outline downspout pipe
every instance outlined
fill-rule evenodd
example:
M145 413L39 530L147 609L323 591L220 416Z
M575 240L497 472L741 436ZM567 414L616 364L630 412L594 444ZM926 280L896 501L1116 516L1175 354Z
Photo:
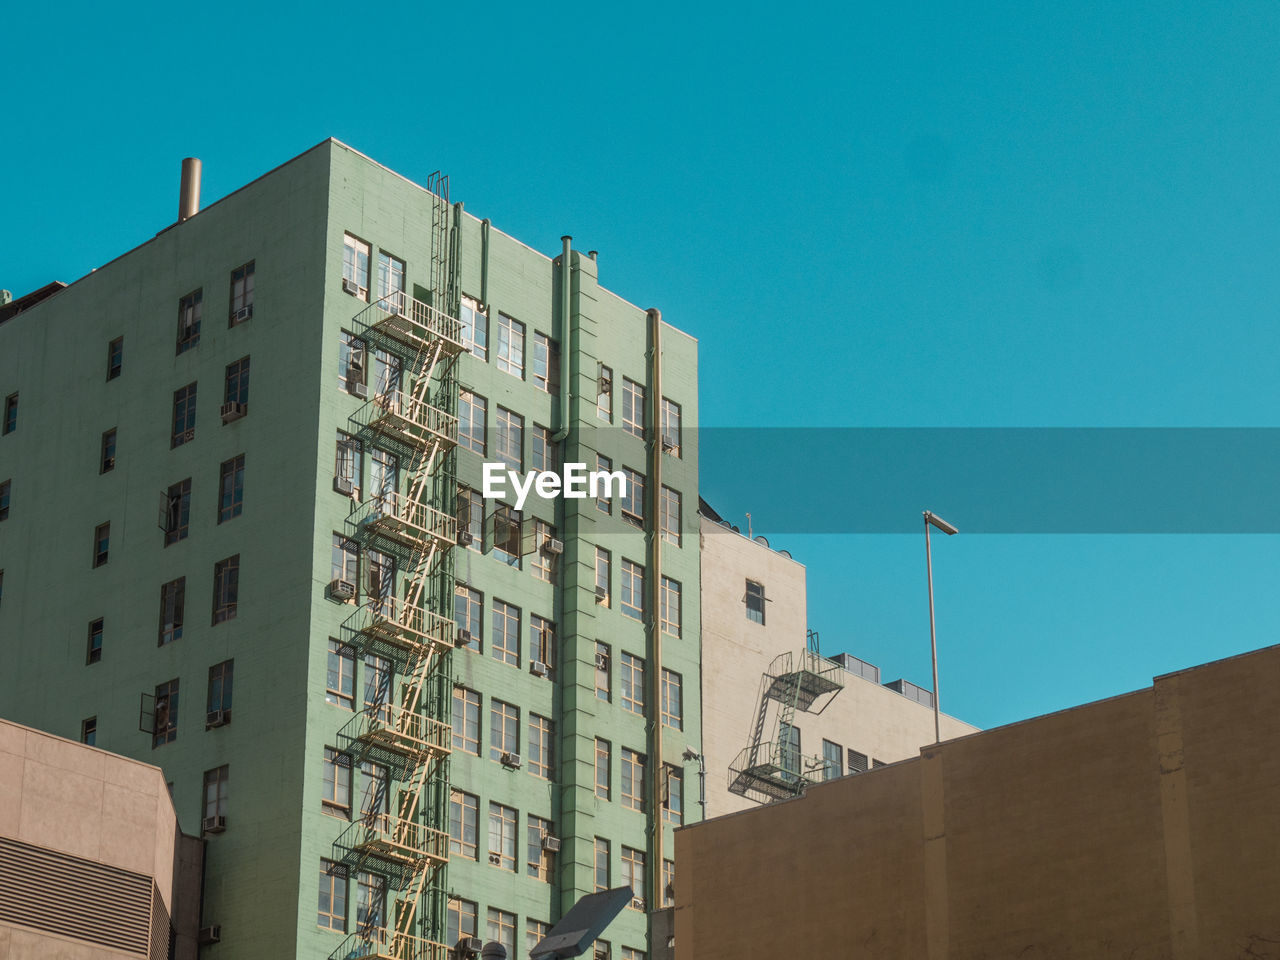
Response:
M480 294L482 310L487 313L489 307L488 296L488 285L490 254L490 234L491 222L489 218L484 218L481 222L481 289Z
M667 773L663 760L663 731L661 719L662 635L660 612L661 596L661 578L660 493L662 482L661 408L662 386L661 311L652 307L647 312L649 350L646 405L647 478L645 495L646 539L646 587L649 666L648 685L648 702L651 706L649 756L652 764L651 821L651 849L649 856L649 913L661 908L664 842L663 798L670 786L664 782Z
M571 421L570 400L571 395L570 386L573 373L572 369L576 355L576 344L571 343L571 252L572 236L566 235L561 237L563 246L560 266L561 270L561 292L558 321L557 340L561 347L562 367L560 374L560 383L558 404L559 426L550 439L554 442L562 442L568 435Z

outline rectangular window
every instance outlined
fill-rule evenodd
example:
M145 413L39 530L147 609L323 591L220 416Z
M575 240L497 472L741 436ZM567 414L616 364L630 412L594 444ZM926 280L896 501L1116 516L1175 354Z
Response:
M371 549L366 551L366 567L367 587L366 600L375 616L387 619L393 619L395 615L396 599L395 587L396 573L396 559L392 555Z
M373 826L380 822L389 828L390 794L390 772L388 767L366 762L360 765L362 782L359 811L361 818L366 825Z
M197 384L194 382L174 392L171 440L171 448L175 448L183 444L194 440L195 432L197 397Z
M245 458L243 454L222 463L220 471L220 492L218 524L242 515L244 495L244 476Z
M344 234L343 285L346 291L362 300L366 300L368 293L371 248L369 244L348 234Z
M554 567L556 554L550 544L556 537L556 530L554 526L541 520L534 519L533 523L534 529L534 544L535 548L531 560L530 567L533 577L537 580L549 583L553 582Z
M123 355L123 336L109 341L108 348L107 381L113 380L122 374Z
M662 896L662 907L669 907L674 905L674 860L663 859L663 870L662 883L663 887Z
M225 370L224 395L224 404L236 403L247 409L249 395L250 357L246 356L228 365ZM224 411L223 417L228 416Z
M164 532L164 543L166 547L186 538L189 533L191 493L192 478L187 478L169 487L162 500L159 525Z
M110 522L99 525L95 528L93 541L94 545L92 567L99 567L107 563L109 555Z
M322 806L325 812L349 819L351 804L351 757L334 748L325 747L323 754L323 773Z
M101 439L100 458L100 473L104 474L114 469L116 456L117 430L113 428L104 432Z
M551 928L549 924L530 918L526 918L526 955L530 955L540 942L548 936Z
M824 739L822 748L823 764L823 779L828 780L837 778L843 775L842 766L844 751L842 745Z
M406 311L405 294L405 262L380 249L378 257L378 296L384 310L390 313L404 315Z
M611 745L609 741L596 737L595 744L595 795L603 800L609 800L611 795Z
M596 454L596 468L597 472L613 473L611 458ZM607 514L611 514L612 497L601 495L596 498L597 509L601 512ZM601 494L609 492L611 487L608 483L600 486Z
M633 892L633 899L631 907L635 909L634 900L645 901L645 853L639 849L622 846L622 870L621 885L630 886Z
M465 631L470 635L463 644L466 648L479 653L482 648L483 594L462 584L455 584L454 615L455 625L458 632L457 639L462 642L461 632Z
M492 606L492 618L491 653L494 658L519 668L520 662L520 608L494 598Z
M328 643L326 679L326 694L325 699L329 703L349 709L354 709L355 649L331 638Z
M337 436L334 490L349 496L354 500L358 500L361 481L361 441L339 430Z
M386 903L386 878L369 872L358 872L357 877L357 922L359 930L378 930L384 926Z
M528 735L529 767L530 773L539 778L548 780L552 779L553 761L554 723L549 719L530 713Z
M331 581L340 581L350 585L354 588L358 581L358 545L355 541L335 532L332 539L331 550Z
M450 854L473 860L478 859L478 797L453 788L450 799Z
M385 450L374 448L370 452L370 461L371 471L369 495L376 500L381 510L385 512L395 512L396 498L399 488L399 457Z
M524 348L525 328L522 323L500 313L497 328L497 347L495 363L498 369L521 379L524 375Z
M683 774L680 768L666 763L663 768L666 777L663 816L664 821L679 827L683 822Z
M97 716L85 719L82 722L80 742L92 746L96 743Z
M610 648L607 644L597 641L595 653L595 689L597 698L607 702L611 700L610 665Z
M663 632L677 638L681 637L681 583L665 576L661 576L660 609L661 628Z
M229 765L224 765L205 772L204 777L204 817L209 818L227 815L229 784Z
M624 615L642 621L644 614L644 570L643 566L627 559L623 558L621 562L621 609Z
M645 951L627 946L623 946L621 960L646 960L646 955Z
M764 586L758 582L747 580L745 590L746 618L751 621L763 625L765 621L765 606L766 600Z
M780 754L780 763L784 779L797 779L801 772L801 730L794 725L783 722L780 726L779 732Z
M250 319L253 315L255 262L251 261L232 271L230 286L229 328Z
M473 938L478 937L478 907L476 903L458 898L450 898L448 903L446 940L448 944L456 944L462 937Z
M677 547L681 546L682 505L680 493L662 484L661 488L660 511L661 538Z
M199 343L202 308L202 289L198 289L180 298L179 310L176 354L181 354Z
M623 651L620 658L621 701L624 709L643 716L645 704L645 663L643 659Z
M459 389L458 412L459 421L458 432L458 444L483 456L486 454L486 427L487 405L486 399L468 390Z
M624 466L622 470L625 477L625 490L620 497L622 516L626 519L638 525L644 523L645 476L640 473Z
M543 471L559 472L560 468L559 444L552 439L552 433L549 428L535 424L531 432L532 469Z
M512 470L523 471L523 443L524 417L498 405L495 426L495 456Z
M452 745L454 750L478 756L480 751L480 720L481 698L478 692L455 685L453 689L452 729Z
M551 879L554 854L544 848L543 839L552 835L550 821L530 814L526 819L526 871L528 876L549 883Z
M663 451L677 458L681 457L681 406L663 396L661 408L661 440Z
M513 873L516 869L516 850L517 814L515 809L490 801L489 808L489 837L488 850L490 863Z
M595 547L595 603L609 608L611 600L611 552L599 547Z
M325 859L321 859L319 874L318 927L338 932L346 932L347 896L347 871L344 865Z
M515 930L517 915L490 906L487 916L487 929L486 940L499 942L506 951L505 955L509 958L515 958Z
M625 431L643 440L645 433L646 422L645 401L645 387L629 379L624 377L622 389L622 424Z
M490 759L501 761L504 754L519 754L519 722L520 712L519 707L491 698L490 723Z
M161 592L159 634L158 645L162 646L180 639L183 631L185 600L185 577L181 577L162 585Z
M212 623L216 624L235 618L238 605L238 586L240 559L238 554L217 563L215 567Z
M479 491L466 487L459 487L457 498L458 544L478 552L483 552L484 542L484 501Z
M7 397L5 402L3 426L3 435L7 435L16 431L18 420L18 402L19 394L15 392Z
M154 697L153 749L176 740L179 715L179 680L175 678L156 687Z
M555 626L552 621L537 615L531 615L530 622L531 643L530 656L531 663L540 663L550 668L555 666Z
M234 660L228 660L210 667L208 677L207 700L207 713L212 714L221 712L222 716L216 719L229 724L233 699Z
M539 332L535 332L533 340L533 380L535 387L549 393L556 393L559 389L560 361L560 350L558 342Z
M488 316L480 307L477 301L464 295L461 299L460 314L461 340L465 348L480 361L486 361L488 357Z
M662 721L664 725L678 730L682 729L683 717L682 694L682 680L681 675L664 667L662 671Z
M645 755L623 747L620 752L621 768L621 787L622 801L624 808L643 812L645 808Z
M367 350L364 342L350 333L343 331L339 343L339 386L348 393L359 396L367 395Z
M601 365L598 380L597 411L597 417L607 422L613 422L612 386L613 370L609 367Z
M11 480L0 482L0 521L7 519L9 515L11 488Z
M594 885L596 891L606 890L610 888L610 841L604 838L596 837L594 843Z
M393 674L392 663L390 659L371 654L365 654L364 661L363 708L369 716L380 716L385 724L391 722L389 706L392 702L392 692Z
M868 756L850 748L847 752L847 768L849 774L853 774L867 772L868 768Z
M375 397L379 399L385 409L401 402L400 392L401 386L402 363L399 358L381 349L374 349L372 353L373 361L373 389Z
M104 631L104 621L101 617L89 622L88 629L86 663L91 664L100 662L102 658Z

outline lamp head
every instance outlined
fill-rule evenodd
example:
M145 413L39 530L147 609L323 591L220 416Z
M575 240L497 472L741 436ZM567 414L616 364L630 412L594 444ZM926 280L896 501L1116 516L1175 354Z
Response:
M957 534L959 529L931 512L926 510L923 514L924 519L926 523L933 526L949 536Z

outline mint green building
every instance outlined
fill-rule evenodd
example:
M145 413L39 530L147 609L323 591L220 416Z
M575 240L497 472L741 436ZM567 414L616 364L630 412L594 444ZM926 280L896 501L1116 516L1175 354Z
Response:
M438 174L423 188L330 139L201 211L188 189L181 221L78 281L0 305L0 643L0 716L163 767L184 831L206 837L202 958L442 958L463 939L500 940L518 958L585 893L630 884L636 896L593 949L616 960L665 955L672 874L672 828L697 818L697 767L684 758L701 744L697 458L691 439L698 419L696 341L599 286L596 260L570 246L551 259L463 212ZM577 463L626 476L626 494L579 498L484 498L484 462L524 472Z

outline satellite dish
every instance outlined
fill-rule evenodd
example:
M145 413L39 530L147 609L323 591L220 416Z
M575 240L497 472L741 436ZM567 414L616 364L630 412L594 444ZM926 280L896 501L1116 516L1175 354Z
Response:
M759 543L766 547L769 547L769 544L766 538L762 535L754 536L754 542Z

